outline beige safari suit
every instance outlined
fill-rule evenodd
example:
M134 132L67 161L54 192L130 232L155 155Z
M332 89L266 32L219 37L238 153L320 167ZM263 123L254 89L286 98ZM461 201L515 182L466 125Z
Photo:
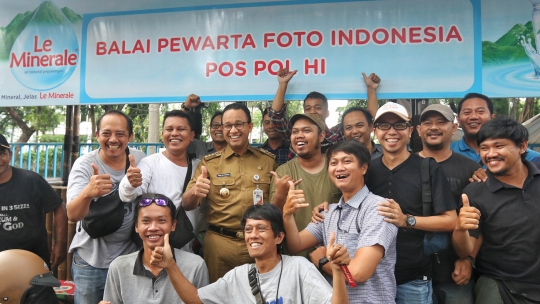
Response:
M242 156L238 156L228 145L224 150L205 156L198 166L186 190L187 191L193 187L201 173L201 167L206 166L210 183L210 190L206 199L209 209L207 218L208 224L233 231L241 231L241 219L247 208L253 205L253 192L258 186L263 192L264 202L269 202L270 185L273 177L270 172L278 168L273 154L250 146ZM207 230L204 242L204 258L208 268L210 277L210 282L214 282L230 270L237 266L253 262L248 253L243 234L236 238L226 236ZM230 191L228 196L224 196L219 193L222 188L226 188ZM253 176L259 175L258 182Z

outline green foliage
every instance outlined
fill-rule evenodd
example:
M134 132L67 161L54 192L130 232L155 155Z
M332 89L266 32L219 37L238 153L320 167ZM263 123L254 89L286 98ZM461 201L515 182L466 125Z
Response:
M63 143L64 141L64 135L56 135L48 134L44 134L40 136L39 141L41 143ZM80 143L84 143L87 142L88 136L86 135L79 135L79 141Z
M32 107L12 107L22 119L27 126L32 127L39 133L44 133L53 130L59 125L61 121L64 121L65 109L63 106L45 106L39 107L36 106ZM13 126L17 125L5 109L7 108L0 107L0 117L2 118L0 122L0 133L7 134Z
M536 42L535 42L533 26L531 20L524 25L520 24L515 24L512 28L494 43L489 41L482 41L482 58L483 64L499 64L503 63L525 61L529 59L521 43L523 38L527 41L531 41L531 46L536 47Z
M19 156L15 154L14 162L14 166L17 167L31 170L36 172L44 176L50 177L53 176L54 169L55 165L55 155L54 153L56 149L56 167L57 175L58 177L63 164L62 161L62 146L55 147L51 146L39 145L39 161L36 161L37 157L37 147L35 146L30 147L29 151L23 152L22 155L22 163ZM45 164L47 164L47 171L45 175ZM30 167L28 164L29 154L30 156ZM39 168L40 169L36 170L36 165L39 164Z

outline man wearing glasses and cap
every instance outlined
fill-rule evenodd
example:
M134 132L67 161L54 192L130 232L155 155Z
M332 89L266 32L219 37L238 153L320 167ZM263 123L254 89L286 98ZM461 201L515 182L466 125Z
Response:
M435 160L429 160L429 169L432 197L432 216L423 216L421 165L423 158L416 154L412 154L408 151L407 146L413 128L410 124L410 116L404 107L396 103L388 102L378 110L374 120L375 133L383 149L383 156L372 161L366 179L366 185L374 194L387 198L388 201L379 203L379 214L385 216L385 221L392 223L398 227L397 244L397 257L395 271L397 287L396 303L432 303L432 290L431 281L432 275L431 258L423 254L423 243L425 231L453 231L457 216L456 211L456 204L452 196L449 183L442 169Z
M203 250L206 263L209 269L210 281L213 282L235 267L247 263L253 262L248 253L244 242L244 238L240 223L243 214L249 206L269 201L269 192L271 180L271 171L275 170L277 166L273 154L264 150L254 148L249 145L249 135L253 127L249 110L246 106L238 103L234 103L225 107L222 118L222 125L223 133L228 145L224 150L204 157L195 172L182 198L182 206L187 210L191 210L197 207L205 197L209 208L207 219L209 226L205 237Z
M30 251L41 257L53 269L66 259L66 240L67 220L65 207L61 198L42 176L32 171L12 167L10 163L12 156L11 148L5 137L0 134L0 224L0 251L11 249L22 249ZM47 233L43 216L50 211L54 212L55 227L52 250L49 251L47 240Z
M163 195L149 193L138 197L135 201L134 219L135 223L135 230L143 241L143 248L136 252L118 257L111 263L107 277L102 304L107 303L146 303L155 301L161 303L182 303L175 291L165 270L150 263L150 259L155 248L159 246L164 246L164 236L175 230L177 224L174 217L176 213L176 208L173 202ZM199 288L208 285L208 271L202 258L194 254L178 249L173 249L172 253L177 266L192 284Z

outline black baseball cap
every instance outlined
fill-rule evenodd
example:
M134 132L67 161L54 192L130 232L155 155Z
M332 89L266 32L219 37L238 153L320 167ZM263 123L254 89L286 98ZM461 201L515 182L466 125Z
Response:
M7 149L11 149L10 148L9 142L8 144L6 137L5 139L4 135L0 134L0 147Z

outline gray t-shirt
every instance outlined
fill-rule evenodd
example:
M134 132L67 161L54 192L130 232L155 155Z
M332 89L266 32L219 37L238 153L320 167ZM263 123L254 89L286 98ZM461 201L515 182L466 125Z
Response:
M276 300L276 291L279 304L324 303L331 303L332 295L332 288L315 267L315 266L303 257L282 255L283 268L280 262L270 271L263 274L259 274L260 285L262 294L267 304L275 304ZM198 290L199 297L203 303L256 303L255 297L252 294L248 279L248 273L253 264L247 264L234 268L213 284L209 285Z
M77 222L76 229L76 233L71 244L69 251L77 250L78 254L89 264L97 268L108 268L110 264L117 256L133 252L137 249L130 239L133 227L133 204L128 202L125 206L125 213L124 220L121 227L115 232L102 238L92 239L81 226L81 221ZM113 187L112 191L118 187L120 182L125 174L125 169L117 170L113 170L103 162L98 153L99 148L77 159L74 164L70 173L68 182L67 197L68 204L79 195L89 182L93 174L92 163L97 165L100 174L109 174L113 183ZM146 156L143 152L130 148L130 153L134 156L136 163Z

